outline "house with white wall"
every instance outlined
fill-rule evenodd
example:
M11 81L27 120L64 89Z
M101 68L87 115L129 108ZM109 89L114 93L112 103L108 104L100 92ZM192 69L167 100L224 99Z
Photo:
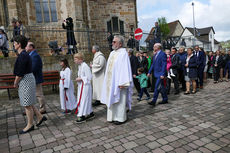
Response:
M192 47L196 45L197 45L200 47L204 48L205 51L215 51L219 49L220 47L220 43L214 38L215 32L213 27L199 28L195 28L195 39L194 36L194 28L186 27L185 28L181 36L179 41L177 42L176 47L178 48L183 46L183 47L187 48Z

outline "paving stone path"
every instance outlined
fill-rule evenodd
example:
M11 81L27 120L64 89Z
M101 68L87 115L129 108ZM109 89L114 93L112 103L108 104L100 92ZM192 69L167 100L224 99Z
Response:
M94 108L95 118L82 124L75 124L76 117L74 114L66 115L61 114L59 99L59 95L45 95L48 109L47 115L48 121L40 127L33 131L23 135L19 135L18 131L22 129L26 123L26 119L22 114L23 109L19 104L18 99L10 100L0 100L0 153L17 152L26 152L24 153L37 152L47 153L58 152L65 153L69 152L96 153L100 152L111 153L121 152L132 153L143 153L147 152L162 153L166 152L175 153L184 153L188 152L195 153L212 153L210 152L226 153L230 153L230 83L224 82L216 84L209 82L204 89L195 94L185 95L181 94L176 96L172 95L169 96L169 104L162 105L158 105L154 108L148 105L146 100L138 102L136 96L132 96L134 100L132 109L128 114L129 119L127 123L119 126L106 122L106 108L104 105Z

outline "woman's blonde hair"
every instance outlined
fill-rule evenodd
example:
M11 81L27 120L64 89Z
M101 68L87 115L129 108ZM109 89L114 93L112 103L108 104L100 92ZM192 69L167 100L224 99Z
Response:
M84 55L81 53L76 53L75 55L74 53L74 58L77 58L81 60L84 60Z

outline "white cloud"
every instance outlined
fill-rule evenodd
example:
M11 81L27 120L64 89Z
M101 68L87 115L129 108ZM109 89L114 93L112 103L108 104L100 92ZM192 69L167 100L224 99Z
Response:
M152 7L156 6L157 2L157 0L137 0L137 3L138 9L145 9L147 7Z
M211 26L213 26L216 32L215 37L218 41L229 40L230 38L230 19L229 21L230 11L229 7L230 5L230 0L209 0L209 2L203 3L201 1L197 0L195 2L194 0L195 8L195 20L196 26L197 28L201 28ZM149 31L153 25L154 21L159 17L164 16L168 21L169 22L179 19L184 27L193 27L192 5L192 1L187 2L183 3L179 2L179 0L163 0L161 3L167 4L168 3L169 8L165 8L161 10L154 11L154 7L157 7L157 5L153 7L152 11L145 14L141 12L139 16L138 15L139 22L139 26L145 30L145 31ZM138 5L138 11L144 11L141 8L140 10ZM148 2L150 1L148 0L144 0L144 1ZM144 5L141 6L144 7Z

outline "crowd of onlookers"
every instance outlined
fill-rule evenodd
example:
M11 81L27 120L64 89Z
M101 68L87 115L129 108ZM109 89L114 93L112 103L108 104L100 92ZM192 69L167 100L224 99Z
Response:
M4 57L8 57L9 55L9 39L6 32L4 27L2 25L0 28L0 51L2 51ZM16 36L21 35L25 35L25 32L26 30L22 23L22 21L20 20L13 19L11 23L13 28L12 35L12 39L10 40L13 44L13 38ZM17 52L14 47L13 45L13 50L17 55Z
M223 50L222 52L218 50L216 52L210 51L211 52L206 52L198 46L193 47L195 48L190 48L186 49L182 47L177 50L177 48L173 47L169 50L167 49L164 51L167 56L167 66L165 71L167 75L164 81L167 93L170 94L171 83L175 84L174 85L174 94L179 94L180 90L186 91L183 94L188 94L192 93L195 94L198 88L203 89L203 84L206 83L208 78L213 79L215 84L216 83L225 81L228 82L230 77L229 73L230 71L230 49L226 54ZM153 60L146 52L141 51L136 53L135 58L133 54L133 49L128 49L129 53L131 57L131 64L134 75L138 75L138 68L143 68L143 73L147 74L149 70ZM153 75L152 77L152 81L148 81L148 87L151 87L150 92L154 90L154 84L155 80ZM140 86L138 80L134 77L134 84L138 92L141 93ZM192 86L192 90L190 90L191 84ZM179 87L181 83L181 88ZM155 54L155 52L152 53Z

